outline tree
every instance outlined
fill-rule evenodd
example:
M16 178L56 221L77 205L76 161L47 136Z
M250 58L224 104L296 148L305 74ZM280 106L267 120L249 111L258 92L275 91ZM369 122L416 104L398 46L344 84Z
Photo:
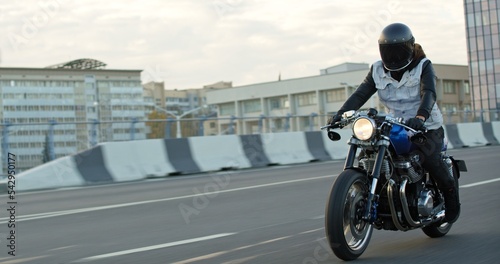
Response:
M45 163L50 161L51 160L50 157L49 140L49 136L50 135L46 134L44 145L42 152L42 163Z
M146 126L150 127L150 132L147 137L149 139L164 138L165 136L165 121L164 122L156 121L146 121ZM148 116L148 120L165 120L167 119L166 113L159 112L154 110L154 111L149 114Z

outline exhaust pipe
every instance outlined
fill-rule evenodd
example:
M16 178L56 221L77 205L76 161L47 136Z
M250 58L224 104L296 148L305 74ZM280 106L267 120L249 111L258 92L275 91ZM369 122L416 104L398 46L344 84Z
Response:
M408 205L405 191L407 183L408 183L408 178L405 177L400 186L400 188L399 193L402 204L403 212L407 221L410 225L414 227L418 227L422 226L422 223L419 221L414 221L410 214Z
M395 183L394 180L390 179L388 184L387 187L388 200L392 218L394 225L401 231L408 231L409 229L410 228L403 227L401 223L402 222L399 218L398 220L397 214L394 203L393 192L393 188L395 187Z

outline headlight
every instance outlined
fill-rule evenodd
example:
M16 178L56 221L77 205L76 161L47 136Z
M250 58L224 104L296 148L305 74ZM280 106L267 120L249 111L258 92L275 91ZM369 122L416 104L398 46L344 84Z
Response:
M372 138L375 132L375 124L372 120L367 118L361 117L356 120L353 125L353 132L355 137L360 140L364 141L368 140Z

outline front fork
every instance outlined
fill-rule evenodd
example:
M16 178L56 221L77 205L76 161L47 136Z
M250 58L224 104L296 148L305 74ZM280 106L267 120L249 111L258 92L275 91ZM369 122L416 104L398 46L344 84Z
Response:
M372 178L372 182L365 209L362 219L368 222L373 222L376 214L376 208L377 202L375 193L382 166L386 151L389 145L389 139L384 137L383 139L379 140L377 144L379 145L378 151L375 162L374 167L371 173ZM357 145L351 143L344 167L344 170L348 168L353 168L356 157ZM374 205L373 210L371 209Z

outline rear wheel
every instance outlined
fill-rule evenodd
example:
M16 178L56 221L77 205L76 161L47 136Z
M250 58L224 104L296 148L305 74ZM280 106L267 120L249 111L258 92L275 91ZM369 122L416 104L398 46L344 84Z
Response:
M432 238L436 238L445 236L450 230L453 224L451 224L446 222L444 223L437 223L425 227L421 229L426 235ZM455 185L457 192L457 196L459 192L458 193L459 188L458 177L458 172L456 167L453 163L452 172L453 170L453 176L455 181Z
M325 218L325 226L327 239L332 250L337 257L344 260L353 260L357 258L364 252L368 245L373 231L373 226L361 218L364 214L369 190L367 176L360 172L355 170L346 170L339 175L332 187L326 207Z

